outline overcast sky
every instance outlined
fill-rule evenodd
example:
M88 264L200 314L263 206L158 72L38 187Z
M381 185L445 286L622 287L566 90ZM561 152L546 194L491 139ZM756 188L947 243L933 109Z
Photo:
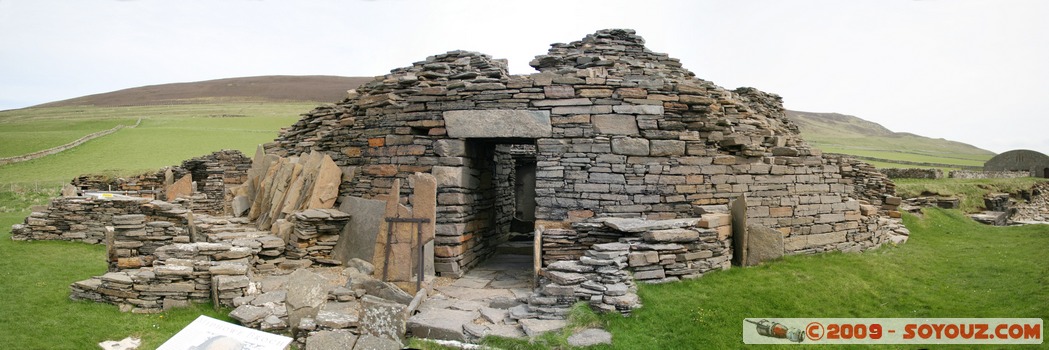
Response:
M848 114L875 121L893 130L961 141L997 152L1023 147L1049 153L1049 1L1033 0L924 0L612 1L539 0L521 1L430 1L390 0L226 1L0 0L0 110L139 86L257 75L315 75L376 76L435 54L458 49L477 51L509 60L512 74L534 73L528 63L534 56L546 53L550 43L574 41L602 28L633 28L646 39L649 49L676 57L697 76L727 88L750 86L783 96L787 109Z

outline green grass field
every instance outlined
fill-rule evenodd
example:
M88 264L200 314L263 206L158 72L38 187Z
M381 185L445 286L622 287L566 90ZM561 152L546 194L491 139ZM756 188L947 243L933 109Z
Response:
M1048 179L1034 178L1000 179L958 179L947 178L934 180L924 179L894 179L898 195L904 198L910 198L922 196L931 196L956 197L961 200L961 210L965 212L978 212L984 210L983 196L992 192L1002 193L1014 193L1020 190L1029 189L1036 183L1049 181Z
M126 175L155 170L164 166L176 165L184 160L222 149L237 149L251 156L258 144L268 142L275 138L279 129L290 125L299 118L299 114L309 111L316 103L258 104L242 103L240 104L116 107L111 108L73 107L46 108L0 112L0 123L18 124L21 130L32 129L32 124L42 124L45 130L57 128L56 124L62 123L49 112L70 117L74 130L63 133L71 135L63 138L59 132L39 134L40 140L35 146L25 147L6 142L0 144L0 152L22 154L66 143L94 131L86 128L93 125L100 129L109 129L106 125L123 123L132 124L136 118L142 118L141 125L133 129L125 128L113 134L90 141L70 150L36 160L0 166L0 184L19 183L25 184L38 183L52 185L70 180L77 175L88 173L107 173L117 175Z
M594 349L743 349L741 324L744 318L975 318L997 317L1049 319L1049 259L1040 258L1049 243L1049 228L1044 225L1017 227L992 227L975 223L957 211L929 209L924 218L908 215L904 221L911 230L911 238L907 243L857 254L836 253L788 257L752 268L738 268L712 273L696 280L660 285L642 285L639 292L645 306L629 317L601 315L600 320L613 335L613 344ZM488 343L501 348L534 349L558 347L565 341L568 332L545 336L532 343L490 338ZM822 348L916 349L922 346L816 346ZM1034 349L1042 346L1009 346L1018 349ZM952 349L997 347L951 346ZM1043 328L1043 338L1049 333Z
M890 160L895 160L919 163L926 163L965 166L982 166L991 156L964 155L957 157L939 154L911 151L890 150L878 149L866 149L854 147L841 146L840 144L817 144L813 145L827 153L836 153ZM921 167L921 166L909 164L884 162L884 163L897 165L897 167Z
M133 125L136 120L115 118L113 119L94 119L79 121L72 121L50 120L12 121L0 123L0 140L4 140L0 147L0 157L6 157L17 156L62 145L76 140L86 135L96 132L110 129L118 125Z
M184 160L222 149L238 149L253 155L256 145L271 141L280 128L290 125L303 113L313 108L316 103L230 103L228 104L125 107L108 108L82 107L36 108L0 112L1 138L0 155L19 155L64 144L90 133L111 128L118 124L130 125L142 117L142 125L90 141L68 151L31 161L0 166L0 320L0 344L16 344L23 349L87 349L104 340L118 340L128 336L143 338L143 349L153 349L201 314L228 320L226 312L215 312L208 304L152 315L121 313L115 306L85 302L73 302L68 299L70 283L106 272L104 247L64 242L15 242L10 239L10 227L26 218L30 205L41 205L57 194L62 184L83 173L106 173L116 175L130 175L178 164Z
M208 305L196 305L190 308L149 315L122 313L114 306L89 302L77 302L69 300L69 283L106 273L104 246L64 242L15 242L10 239L9 227L23 219L29 212L9 212L0 214L0 267L0 318L0 344L18 344L13 348L26 349L86 349L97 348L97 343L106 340L119 340L129 336L143 338L143 349L154 349L201 314L230 321L225 312L216 312Z

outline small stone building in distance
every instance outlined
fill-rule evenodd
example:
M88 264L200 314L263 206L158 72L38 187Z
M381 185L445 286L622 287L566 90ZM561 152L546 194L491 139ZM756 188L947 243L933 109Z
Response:
M331 156L340 167L351 168L355 176L344 179L339 191L342 198L384 196L397 178L409 194L411 173L433 173L438 183L435 266L440 275L459 276L508 239L512 224L523 222L570 237L586 223L609 217L660 219L692 218L727 205L744 193L747 222L773 229L782 234L784 251L788 254L863 250L882 244L891 230L887 212L898 203L892 183L867 164L823 155L801 140L797 126L785 118L781 97L751 88L728 90L696 77L675 58L648 50L633 30L601 30L573 43L558 43L529 63L539 72L529 75L509 75L506 62L477 52L453 51L426 58L351 90L345 101L311 111L265 147L268 154L299 156L316 150ZM569 238L557 244L579 246L584 250L601 240ZM725 259L713 263L717 268L727 267Z
M1029 171L1033 177L1049 178L1049 156L1036 151L1028 150L1013 150L999 154L987 161L984 165L984 171Z

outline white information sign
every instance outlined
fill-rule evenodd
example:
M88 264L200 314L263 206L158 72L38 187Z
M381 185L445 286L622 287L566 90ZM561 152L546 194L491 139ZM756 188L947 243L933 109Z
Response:
M288 348L292 338L253 329L222 321L207 316L201 315L158 348L158 350L283 350Z

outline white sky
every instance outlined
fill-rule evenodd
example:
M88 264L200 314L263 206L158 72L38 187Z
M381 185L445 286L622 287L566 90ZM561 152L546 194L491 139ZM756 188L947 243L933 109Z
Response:
M596 1L408 0L202 1L0 0L0 109L8 109L137 86L258 75L315 75L376 76L435 54L458 49L477 51L509 60L512 74L534 73L528 63L534 56L546 53L550 43L575 41L601 28L633 28L646 39L648 48L677 58L697 76L728 88L750 86L783 96L787 109L848 114L875 121L893 130L961 141L997 152L1023 147L1049 153L1047 102L1049 98L1049 1L1033 0L890 0Z

